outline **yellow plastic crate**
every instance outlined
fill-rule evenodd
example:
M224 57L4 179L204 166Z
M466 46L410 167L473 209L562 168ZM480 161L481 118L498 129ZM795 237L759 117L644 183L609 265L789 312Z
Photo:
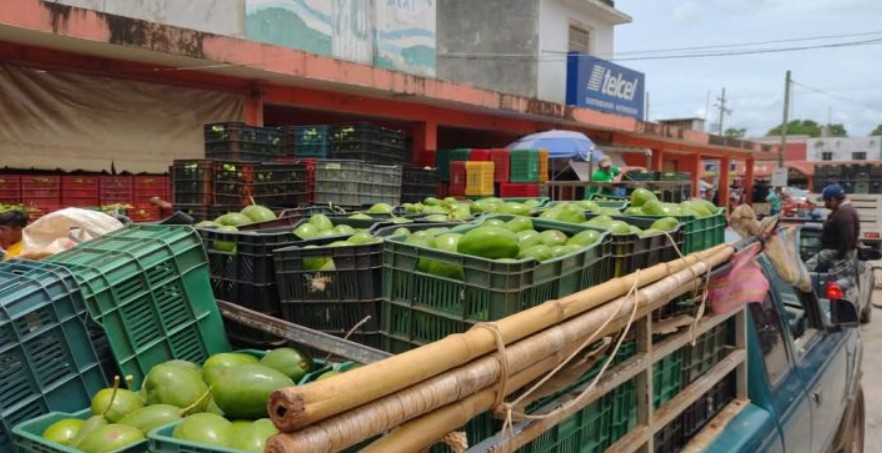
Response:
M540 149L539 160L539 169L538 182L543 183L548 182L549 166L549 154L547 149Z
M492 196L494 193L494 176L495 166L493 162L488 162L478 161L474 162L470 161L465 163L466 167L466 183L465 194L468 196Z

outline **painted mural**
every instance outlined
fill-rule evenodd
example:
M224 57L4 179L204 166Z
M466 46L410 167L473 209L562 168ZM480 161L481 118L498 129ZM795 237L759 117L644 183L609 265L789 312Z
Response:
M332 44L333 28L332 24L333 4L331 0L246 0L246 38L253 40L290 48L294 48L317 54L332 55Z
M379 67L422 75L435 76L436 56L436 0L246 0L246 37L252 40L357 62L372 63Z
M434 76L436 64L436 0L375 0L375 41L374 62L376 66L422 75Z

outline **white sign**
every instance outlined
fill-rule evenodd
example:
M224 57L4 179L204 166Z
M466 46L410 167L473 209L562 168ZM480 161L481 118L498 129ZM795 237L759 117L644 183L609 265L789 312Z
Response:
M773 173L771 180L772 187L786 187L788 184L788 168L776 168Z

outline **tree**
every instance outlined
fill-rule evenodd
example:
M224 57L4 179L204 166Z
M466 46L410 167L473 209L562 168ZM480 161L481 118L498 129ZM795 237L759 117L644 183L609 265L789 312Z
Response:
M747 129L745 128L727 128L724 132L724 136L728 137L741 138L746 135Z
M787 135L806 135L812 137L820 137L822 134L822 126L812 120L802 120L799 119L788 122L787 127ZM830 124L829 127L829 135L835 137L844 137L848 136L847 132L843 124ZM780 125L768 131L767 136L776 136L781 135L781 129Z
M882 124L880 124L876 126L876 127L870 134L870 136L878 136L882 135Z

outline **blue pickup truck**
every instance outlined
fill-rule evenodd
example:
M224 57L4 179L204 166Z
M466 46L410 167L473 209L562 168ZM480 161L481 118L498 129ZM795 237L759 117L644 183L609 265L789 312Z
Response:
M761 255L758 259L770 283L770 290L763 302L749 304L748 353L749 367L748 390L750 402L720 434L706 451L711 452L778 452L813 453L864 452L865 411L861 368L863 348L858 328L864 301L829 299L843 293L825 293L818 281L828 281L824 276L815 276L815 290L809 293L803 292L782 280L766 257ZM873 285L869 281L869 289L846 292L853 297L870 297ZM863 259L878 259L878 252L861 255ZM805 231L807 236L814 235L814 231Z

